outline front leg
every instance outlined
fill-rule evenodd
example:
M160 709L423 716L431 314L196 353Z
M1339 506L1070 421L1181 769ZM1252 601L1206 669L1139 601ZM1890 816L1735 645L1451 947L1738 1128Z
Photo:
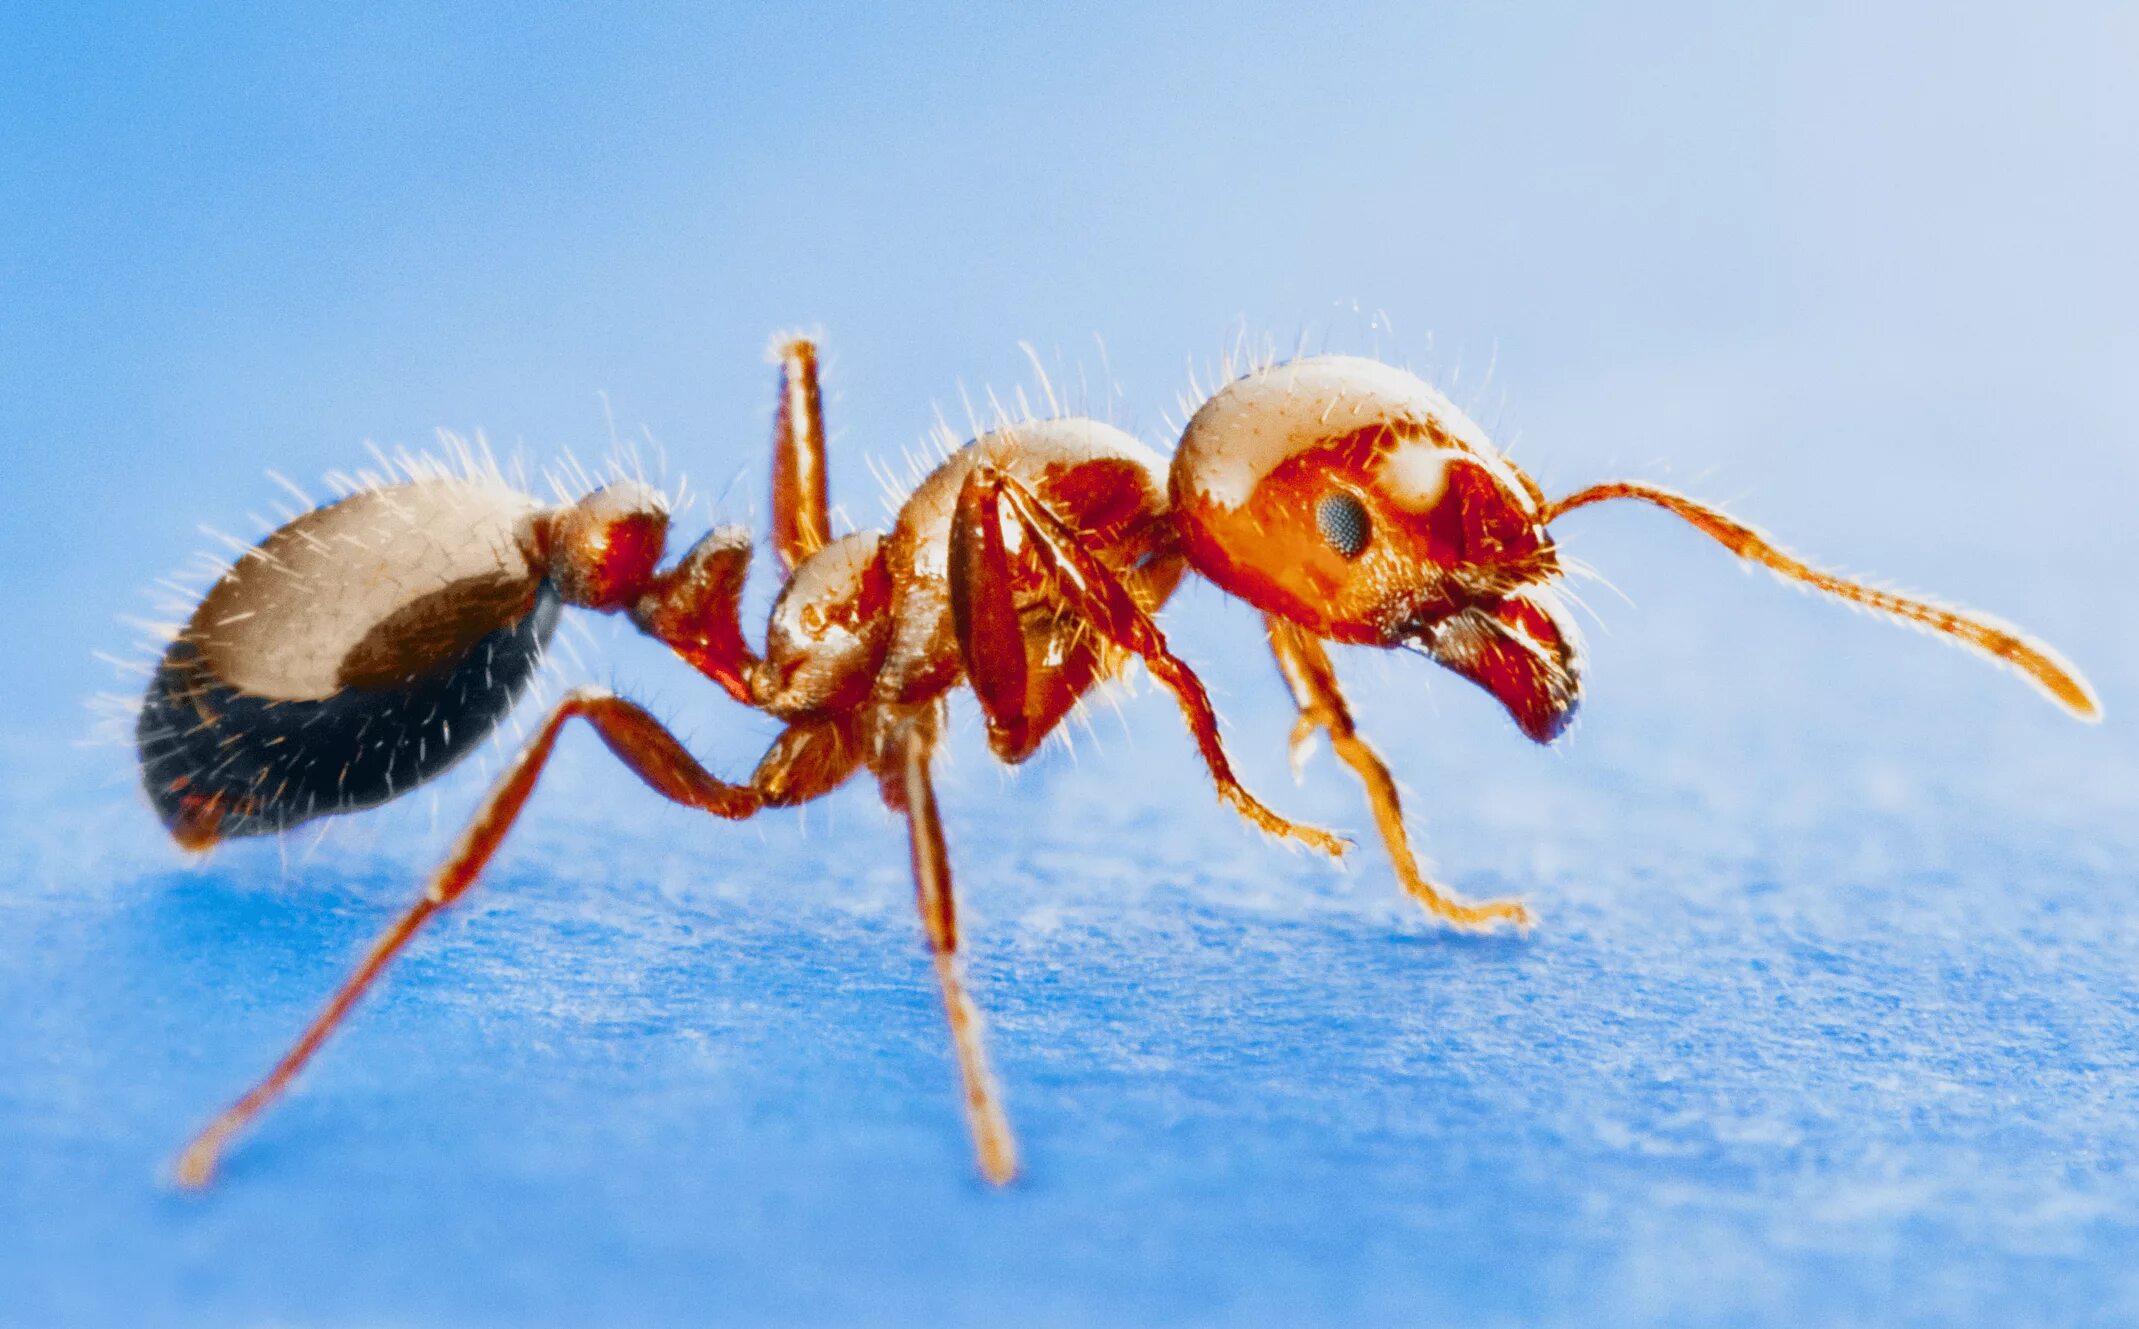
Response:
M1022 737L1026 721L1028 679L1025 642L1013 598L1017 567L1004 539L1007 523L1016 522L1027 555L1037 563L1062 607L1116 647L1140 656L1151 674L1175 696L1222 801L1266 833L1289 838L1339 858L1349 843L1330 832L1291 821L1267 807L1238 781L1220 739L1216 715L1203 684L1190 667L1171 652L1162 632L1113 571L1079 543L1075 534L1013 476L984 465L970 474L960 494L953 524L950 555L952 607L972 684L988 717L992 739L998 730L1013 730Z
M1409 894L1431 915L1461 930L1484 930L1504 922L1526 931L1535 919L1523 902L1511 899L1472 904L1446 893L1426 877L1419 866L1406 829L1396 783L1378 754L1360 737L1323 642L1293 624L1276 616L1266 616L1265 622L1274 656L1300 711L1289 741L1295 774L1299 773L1307 747L1318 729L1328 733L1334 752L1363 780L1380 834L1399 878Z

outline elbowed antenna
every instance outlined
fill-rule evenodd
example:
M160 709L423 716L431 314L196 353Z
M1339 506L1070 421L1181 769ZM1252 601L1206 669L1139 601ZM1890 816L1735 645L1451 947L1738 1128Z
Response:
M1666 509L1726 547L1739 557L1764 566L1782 578L1803 583L1853 603L1891 615L1953 639L2019 671L2038 688L2078 718L2091 723L2103 718L2099 699L2079 671L2050 646L1989 615L1907 597L1857 583L1813 567L1773 543L1763 532L1696 500L1659 487L1627 482L1611 482L1591 486L1547 506L1540 520L1548 524L1572 509L1614 499L1637 499Z

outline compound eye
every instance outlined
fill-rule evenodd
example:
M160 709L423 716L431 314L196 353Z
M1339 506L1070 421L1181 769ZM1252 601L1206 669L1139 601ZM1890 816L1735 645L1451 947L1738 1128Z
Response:
M1331 548L1347 559L1357 558L1366 548L1372 533L1371 524L1367 511L1359 499L1349 493L1334 492L1321 499L1316 509L1316 521L1320 533Z

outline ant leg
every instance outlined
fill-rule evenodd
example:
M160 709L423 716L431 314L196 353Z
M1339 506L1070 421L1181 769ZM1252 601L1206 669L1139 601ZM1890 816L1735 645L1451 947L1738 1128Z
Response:
M838 715L792 722L773 742L753 773L751 787L765 806L786 808L810 802L839 788L861 764L863 751L852 716Z
M984 1047L982 1017L965 990L957 953L958 936L952 878L930 770L940 726L940 707L932 705L902 723L878 772L886 804L907 817L918 905L930 947L960 1069L964 1106L980 1172L991 1183L1003 1186L1015 1178L1018 1168L1016 1145Z
M1107 641L1142 658L1151 674L1175 696L1222 800L1266 833L1289 837L1336 857L1343 855L1348 843L1332 833L1284 819L1242 787L1224 750L1209 695L1192 669L1171 652L1159 627L1112 571L1083 548L1072 531L1013 476L983 465L968 475L953 520L951 557L953 606L962 635L976 643L968 651L972 682L993 724L1024 713L1024 648L1013 599L1018 568L1004 541L1004 520L1016 520L1024 538L1024 555L1035 560L1062 607L1097 630Z
M780 369L780 397L775 421L772 500L773 544L786 571L791 572L807 556L830 542L828 489L825 468L825 435L816 346L805 338L794 338L776 348Z
M578 689L564 698L511 766L503 773L420 898L380 938L320 1014L263 1079L196 1136L179 1156L176 1178L190 1188L207 1184L226 1144L283 1091L381 973L430 917L459 898L475 881L513 825L538 780L564 725L575 716L585 718L629 769L656 792L672 801L736 821L751 816L768 800L757 785L771 782L772 753L748 786L729 785L708 773L660 722L638 705L597 689ZM828 766L808 742L796 742L781 764L783 770ZM854 769L851 761L831 784L835 785Z
M1057 616L1030 622L1018 607L1015 580L1022 568L1006 550L1001 525L975 515L973 522L956 521L950 548L949 583L954 623L967 676L985 716L990 747L998 758L1013 765L1028 758L1099 675L1102 660L1081 619Z
M983 685L1002 696L981 700L991 752L1006 764L1020 764L1034 755L1104 671L1105 659L1093 632L1080 619L1070 618L1028 625L1024 636L1014 646L1023 654L1024 687L1018 692L992 667L1006 652L989 655L991 644L980 638L960 641L969 679L978 695Z
M1327 731L1333 749L1364 783L1379 831L1397 875L1408 893L1430 914L1457 928L1483 930L1503 921L1526 931L1535 921L1524 903L1514 899L1472 904L1448 894L1426 877L1418 863L1405 825L1396 783L1378 753L1360 736L1322 641L1281 618L1265 615L1266 628L1277 664L1300 710L1290 738L1290 755L1297 776L1316 729Z

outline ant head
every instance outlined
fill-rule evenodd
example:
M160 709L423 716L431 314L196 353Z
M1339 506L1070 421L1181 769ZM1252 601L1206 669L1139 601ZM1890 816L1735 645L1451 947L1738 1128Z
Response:
M659 492L637 481L621 481L593 491L573 505L543 514L535 523L538 558L566 603L598 610L615 610L629 605L646 590L664 553L668 524L667 508Z
M1435 389L1402 370L1360 358L1321 356L1268 367L1230 383L1194 414L1171 467L1170 489L1183 549L1198 572L1231 594L1330 640L1418 650L1491 691L1530 738L1548 742L1566 728L1579 698L1579 652L1572 625L1547 583L1561 572L1535 485L1494 449L1477 426Z

